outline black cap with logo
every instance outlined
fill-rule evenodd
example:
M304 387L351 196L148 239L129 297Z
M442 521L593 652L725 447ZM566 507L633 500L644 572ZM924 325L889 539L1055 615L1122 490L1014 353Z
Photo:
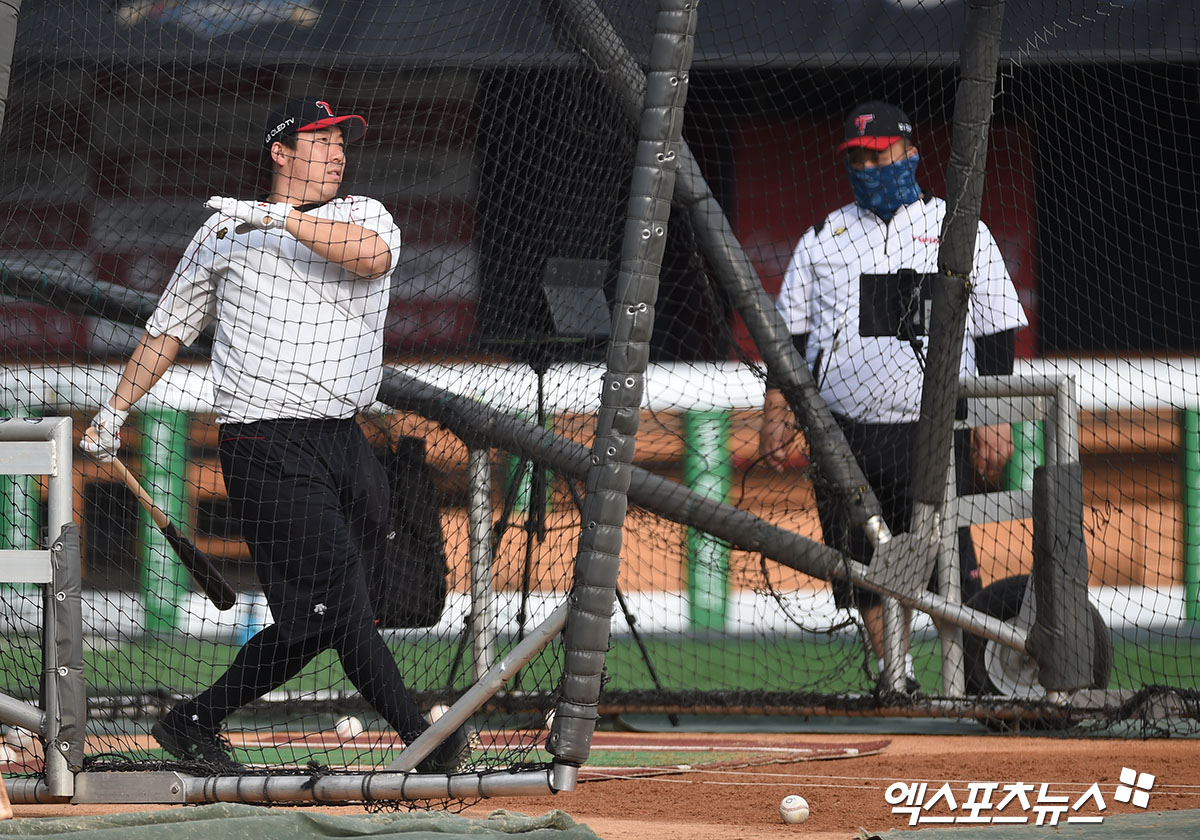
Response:
M363 116L353 114L336 116L328 102L319 98L294 99L272 112L268 119L264 137L264 146L268 151L273 143L296 133L340 125L347 143L360 139L364 135L367 125Z
M838 153L854 146L878 151L886 148L902 138L911 141L913 136L913 129L911 121L902 109L887 103L875 101L862 104L853 109L846 118L844 141L837 148Z

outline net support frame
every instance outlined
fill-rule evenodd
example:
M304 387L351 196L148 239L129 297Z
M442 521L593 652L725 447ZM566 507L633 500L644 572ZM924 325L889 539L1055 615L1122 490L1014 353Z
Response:
M569 610L568 602L560 605L509 652L497 662L440 717L384 769L393 772L407 772L415 768L435 747L466 722L477 710L542 649L563 630ZM573 776L559 779L565 786L554 790L570 790L575 786Z
M227 802L270 805L283 803L326 805L395 800L473 799L483 797L544 795L550 792L549 770L514 773L464 774L454 776L392 772L341 775L275 774L202 777L174 771L116 772L86 772L78 774L72 804L98 803L149 804L204 804ZM5 781L14 804L41 804L56 801L43 778L18 778Z
M588 472L569 613L563 635L564 665L555 715L546 743L556 768L577 768L587 760L596 724L610 634L636 435L638 430L661 269L672 202L697 19L696 0L660 0L640 113L636 156L632 174L603 386Z
M700 529L729 542L734 549L758 553L789 568L826 580L848 580L887 595L888 589L865 579L868 567L848 559L826 544L777 526L752 513L715 500L636 465L630 472L629 498L648 511ZM533 423L394 368L385 368L378 394L379 402L395 410L413 412L444 427L470 447L495 447L534 459L564 476L584 481L591 462L588 448ZM124 289L107 284L9 269L0 273L0 287L24 299L41 302L63 301L71 312L84 315L104 315L120 323L136 325L146 320L154 302L143 295L127 295ZM952 606L938 612L954 623L993 640L1020 646L1020 642L1001 622L981 614L966 618ZM1022 377L1036 389L1053 377ZM75 387L65 383L62 388L68 391Z
M481 681L494 662L496 642L492 621L494 610L493 568L494 554L492 545L490 516L491 474L489 449L478 447L468 447L468 482L469 494L468 513L470 572L470 606L469 625L471 637L473 666L475 678Z
M822 397L805 360L795 351L789 330L762 283L703 174L685 138L680 140L674 202L685 210L696 234L697 243L763 357L769 384L780 388L803 428L814 458L834 491L841 496L853 523L861 525L877 550L891 538L879 502L856 461L842 431ZM646 79L618 33L592 0L544 0L558 10L571 35L603 72L603 77L630 121L637 121Z
M914 501L910 531L896 540L872 562L871 576L905 589L921 589L933 569L942 540L946 480L952 442L959 373L968 312L976 240L981 209L988 138L1004 13L1004 0L969 0L960 58L960 80L955 98L950 158L946 176L947 208L940 235L937 273L933 281L931 326L924 376L916 446L918 470L914 480ZM904 689L904 655L908 648L909 618L896 601L885 598L883 613L883 684L895 690Z
M866 579L868 567L849 559L825 544L775 525L754 514L703 495L641 467L631 467L628 497L646 510L704 530L730 543L734 549L755 552L794 570L826 580L848 580L882 594L894 594L885 586ZM378 394L379 402L398 411L413 412L444 427L470 447L495 447L533 459L564 476L585 480L591 462L588 448L545 428L394 368L385 368ZM0 271L0 288L24 299L50 303L61 300L75 314L104 316L132 326L143 322L153 308L153 301L143 295L128 295L120 286L9 269ZM970 615L926 592L913 602L916 607L985 637L1021 649L1024 642L1000 621L979 613ZM1019 378L1037 393L1055 377L1028 376Z
M0 579L39 584L42 588L42 673L39 708L0 694L0 720L37 732L45 745L45 774L48 793L57 798L70 797L74 790L74 771L82 767L86 721L86 691L83 666L82 578L79 530L73 519L72 420L68 417L26 418L0 420L0 475L48 475L47 518L49 533L55 535L46 550L0 551Z

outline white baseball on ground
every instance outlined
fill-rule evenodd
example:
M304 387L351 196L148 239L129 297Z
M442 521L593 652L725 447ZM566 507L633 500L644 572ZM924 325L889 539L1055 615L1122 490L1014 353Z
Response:
M356 737L365 731L364 725L358 717L352 716L343 716L335 723L335 730L338 736L343 740L348 740Z
M793 794L785 797L780 803L779 812L783 822L791 824L803 823L809 816L810 811L808 803L804 797Z
M432 724L449 711L449 705L439 703L432 706L429 711L428 716L429 722Z

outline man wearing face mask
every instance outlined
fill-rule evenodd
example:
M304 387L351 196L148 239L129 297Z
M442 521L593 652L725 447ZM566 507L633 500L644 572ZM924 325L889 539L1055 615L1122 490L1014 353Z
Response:
M833 212L806 232L793 252L777 302L798 351L808 362L816 382L881 504L885 521L893 534L907 532L913 504L917 422L920 410L931 281L935 274L946 202L921 191L917 178L919 156L909 116L889 103L869 102L855 108L846 119L844 141L838 146L855 201ZM961 367L962 374L1002 375L1013 372L1015 331L1028 323L993 236L981 220L976 240L971 294ZM969 487L972 469L993 484L1013 451L1010 426L980 427L956 439L959 490ZM863 563L870 562L871 545L818 475L814 487L825 542ZM760 436L760 454L778 471L785 467L796 426L781 391L767 387ZM880 672L882 668L882 611L878 594L837 581L833 589L838 608L859 610ZM965 601L981 587L968 527L959 531L962 596ZM909 654L906 665L908 692L918 691Z

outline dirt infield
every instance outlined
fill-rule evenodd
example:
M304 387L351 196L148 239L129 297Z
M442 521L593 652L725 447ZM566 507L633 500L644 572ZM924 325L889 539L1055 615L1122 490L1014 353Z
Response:
M801 833L807 840L848 840L861 827L876 831L909 827L907 814L893 814L883 794L894 782L928 782L930 792L948 781L959 802L964 801L969 782L1048 784L1050 794L1069 794L1072 803L1094 782L1099 784L1107 805L1104 815L1152 810L1200 809L1200 741L1187 739L1146 741L1065 739L1000 736L892 736L888 746L879 753L827 760L765 765L739 770L719 770L634 780L584 781L574 793L536 799L488 800L471 810L480 814L498 806L528 814L558 807L608 840L757 840ZM1156 776L1147 810L1116 802L1113 795L1123 766ZM783 826L776 811L779 801L790 792L807 797L813 814L802 826ZM846 735L804 734L804 741L838 743L855 740ZM795 740L797 735L761 735L754 738L767 745ZM713 742L745 740L746 735L711 735Z
M1127 813L1200 809L1200 739L1180 739L1143 741L983 735L887 735L890 742L878 752L838 758L790 760L782 762L663 773L641 778L586 776L576 791L555 796L490 799L471 807L466 813L481 816L500 808L530 815L560 808L607 840L761 840L791 835L813 840L850 840L861 827L874 831L909 828L909 816L893 813L884 792L895 783L927 783L929 795L947 783L959 803L966 801L969 783L1048 785L1047 792L1076 801L1095 782L1106 804L1103 816ZM691 734L653 734L653 744L694 748L699 739L715 748L741 748L750 742L768 750L798 743L834 746L879 740L874 736L835 734ZM15 817L97 814L150 809L146 806L79 805L14 805ZM1145 809L1115 799L1123 767L1154 776ZM776 812L778 802L788 793L800 793L809 800L813 815L801 826L783 826ZM631 744L649 737L641 733L620 733ZM358 807L323 809L346 814L362 812ZM603 751L597 751L595 764L602 765ZM1039 797L1036 789L1028 795L1032 803ZM1046 837L1054 837L1054 829L1046 827ZM943 806L930 812L948 813Z

